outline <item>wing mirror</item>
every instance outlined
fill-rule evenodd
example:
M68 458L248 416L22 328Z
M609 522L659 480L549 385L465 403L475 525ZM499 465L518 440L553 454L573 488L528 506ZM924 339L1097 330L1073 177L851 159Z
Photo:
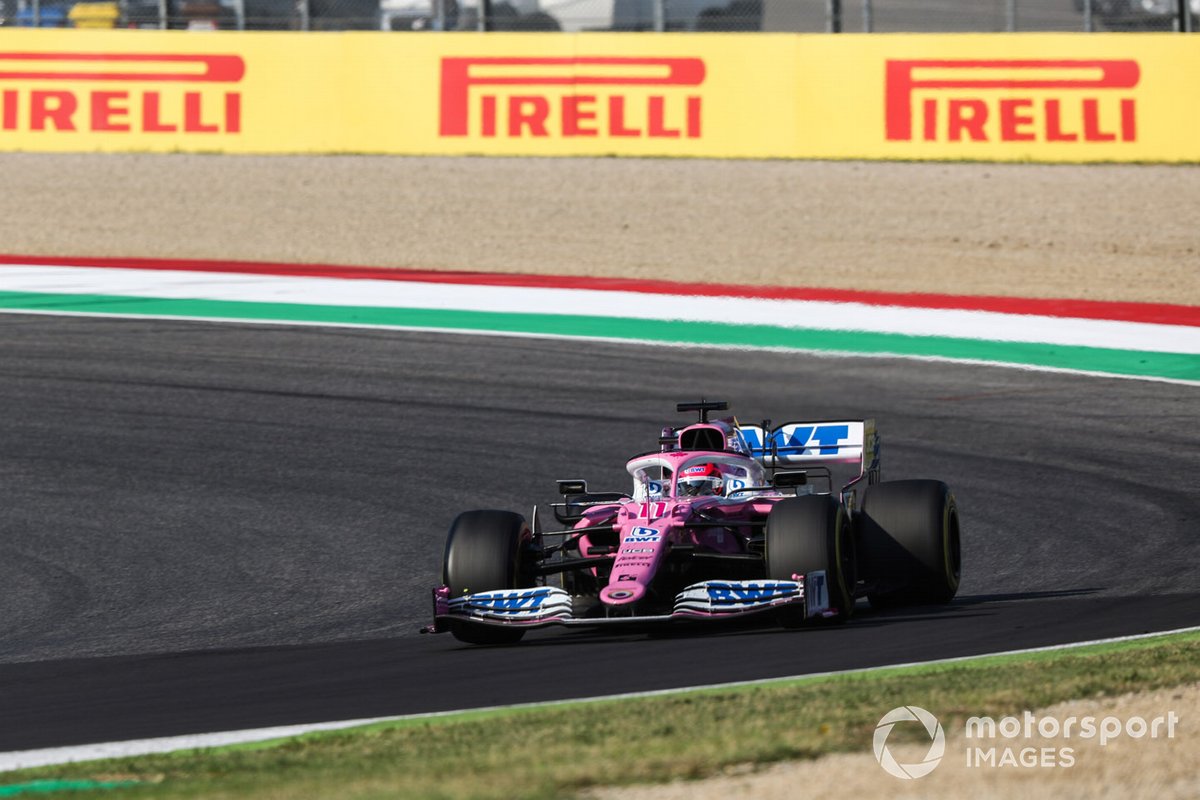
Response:
M785 471L783 472L776 472L773 478L773 485L777 488L792 488L806 485L808 481L806 471Z
M573 479L575 480L557 480L557 489L559 493L564 496L571 495L586 494L588 491L586 480Z

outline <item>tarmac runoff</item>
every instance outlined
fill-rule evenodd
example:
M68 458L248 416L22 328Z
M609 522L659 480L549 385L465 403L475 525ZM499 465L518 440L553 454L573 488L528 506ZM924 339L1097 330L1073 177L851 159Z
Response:
M216 262L31 259L0 257L0 312L185 319L432 331L498 336L525 336L630 342L647 344L802 351L833 355L881 356L966 362L1200 385L1200 308L1171 305L937 295L909 295L833 290L682 284L654 281L389 270L368 268Z
M572 704L604 702L671 695L699 691L769 685L805 679L818 679L853 674L857 675L926 666L974 662L992 659L1116 644L1200 631L1200 626L1042 647L1003 651L964 657L886 665L872 668L823 672L760 680L672 688L662 690L480 708L465 710L338 721L93 744L78 746L0 753L0 773L15 770L107 759L258 743L288 739L305 734L411 720L444 718L472 714L552 707ZM0 783L0 798L5 787Z
M269 274L239 265L186 263L128 268L105 265L15 264L0 266L0 303L7 312L199 319L454 331L491 335L553 336L723 347L763 346L738 341L736 331L748 331L742 339L795 336L807 343L871 344L870 336L891 337L891 341L942 342L942 351L899 353L907 357L966 359L947 354L946 341L966 341L990 354L1051 353L1095 356L1100 347L1039 341L1102 334L1113 352L1127 355L1118 367L1147 354L1175 360L1145 361L1149 366L1174 365L1172 375L1130 374L1126 376L1200 385L1200 310L1193 307L965 298L814 291L822 299L806 300L787 292L754 296L742 287L703 287L620 281L621 287L539 279L536 286L522 285L521 276L452 275L437 281L427 273L386 273L347 269L344 276ZM105 758L267 741L306 733L446 714L361 719L0 754L0 771ZM591 702L716 687L685 688L562 702ZM726 338L712 341L688 341L686 335L715 332ZM1039 369L1056 369L1054 365L980 360ZM840 349L781 345L780 349L807 349L834 354ZM1079 643L1070 647L1146 638L1140 636ZM604 335L588 335L581 319L599 326ZM855 331L815 326L843 324L852 317ZM1078 358L1062 370L1087 373ZM449 714L551 705L538 703ZM959 314L977 322L972 330L963 327ZM678 337L660 340L647 337L647 332ZM613 332L626 327L631 331L628 339ZM1040 648L993 655L1008 655L1056 648ZM819 677L844 673L832 672L795 677ZM576 314L582 308L590 309L591 318ZM570 312L554 313L547 308L568 308ZM507 320L513 328L491 327ZM725 314L715 322L703 316ZM937 334L952 330L958 338ZM857 354L879 354L866 348ZM1015 313L1022 308L1040 313Z

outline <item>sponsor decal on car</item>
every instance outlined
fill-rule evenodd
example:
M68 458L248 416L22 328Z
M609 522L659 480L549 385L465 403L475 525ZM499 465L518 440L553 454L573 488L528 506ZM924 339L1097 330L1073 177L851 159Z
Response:
M649 503L641 503L637 505L637 517L652 520L661 516L666 513L667 503L663 502L651 502Z
M864 422L827 424L813 423L789 423L779 426L767 434L758 426L745 426L740 429L752 456L761 459L778 456L780 463L827 458L837 458L862 455Z
M802 581L784 581L766 580L762 581L709 581L688 586L676 596L674 610L675 614L689 614L712 615L750 611L804 599L804 585Z
M709 598L715 603L735 603L750 604L796 595L799 585L795 582L710 582L707 586Z
M659 542L661 538L661 533L657 529L645 527L633 527L623 539L623 543L628 544Z
M831 610L829 592L826 573L822 571L815 571L807 574L804 581L807 616L815 616L822 615Z
M604 138L696 139L702 136L702 98L687 90L702 85L706 74L705 60L695 57L446 57L441 59L439 136L444 137L479 135L488 138Z
M447 608L451 614L496 619L532 621L567 618L571 617L571 601L569 593L558 587L545 586L525 589L486 591L449 599Z
M1137 142L1137 101L1133 90L1138 86L1141 70L1138 61L1131 59L1034 60L1030 59L930 60L891 59L886 62L886 140L893 141L956 142Z

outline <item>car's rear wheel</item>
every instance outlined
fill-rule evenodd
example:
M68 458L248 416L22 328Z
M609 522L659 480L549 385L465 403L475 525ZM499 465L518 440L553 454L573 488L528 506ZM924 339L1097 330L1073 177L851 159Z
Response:
M853 536L842 507L833 497L826 495L811 495L785 499L776 504L768 516L765 534L765 555L767 578L790 581L794 575L806 575L818 571L825 571L830 606L836 613L834 620L844 621L853 614L856 579L856 558ZM786 627L795 627L805 622L803 606L794 606L783 609L778 616L780 623ZM806 592L815 589L806 585Z
M959 516L955 498L945 483L934 480L906 480L880 483L867 490L858 520L859 545L863 574L870 587L868 598L874 607L892 607L900 605L949 602L956 595L961 575L961 553Z
M514 589L534 585L522 561L522 552L531 538L529 526L521 515L512 512L495 510L478 510L461 513L452 524L447 540L444 558L443 583L450 588L450 596L454 597L486 591ZM453 620L449 624L450 632L461 641L476 644L504 644L518 642L526 631L519 627L506 627Z

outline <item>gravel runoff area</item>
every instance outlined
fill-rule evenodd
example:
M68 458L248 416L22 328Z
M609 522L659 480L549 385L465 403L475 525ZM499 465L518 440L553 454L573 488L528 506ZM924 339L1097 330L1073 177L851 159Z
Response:
M1135 716L1149 721L1172 712L1179 718L1172 738L1167 738L1165 722L1156 729L1160 738L1120 736L1101 746L1098 738L1043 738L1036 733L1030 738L965 739L961 729L947 734L945 756L932 773L915 780L902 780L885 773L871 752L832 755L809 761L782 763L757 771L722 776L702 781L596 790L585 793L586 800L723 800L727 798L754 798L758 800L794 800L798 797L830 796L924 800L1028 800L1032 798L1057 798L1061 800L1094 800L1136 798L1163 800L1190 800L1200 795L1200 778L1194 766L1197 721L1200 717L1200 684L1169 689L1065 703L1033 712L1036 719L1051 717L1064 724L1069 717L1117 717L1123 724ZM1037 748L1038 766L980 766L975 747L997 748L996 764L1003 758L1003 751L1011 746L1017 759L1024 748ZM929 745L887 746L899 763L920 763ZM1073 750L1068 758L1062 758L1060 747ZM969 747L975 766L966 766ZM1043 748L1053 751L1044 757Z
M0 252L11 254L256 260L656 278L737 283L1200 304L1200 166L1056 165L603 159L461 158L0 154Z

